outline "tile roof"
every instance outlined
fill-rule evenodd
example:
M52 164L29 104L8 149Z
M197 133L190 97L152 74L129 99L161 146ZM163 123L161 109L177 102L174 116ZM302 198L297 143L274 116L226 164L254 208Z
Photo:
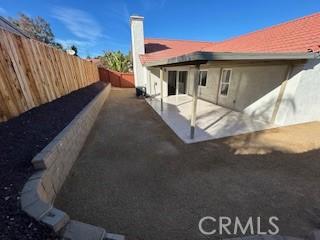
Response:
M209 42L192 41L184 40L178 40L160 39L156 39L147 38L145 41L145 50L146 54L140 56L142 62L145 63L173 57L195 52L210 46L213 43Z
M147 39L145 39L145 44L146 54L140 56L142 63L150 62L179 56L198 51L209 52L244 52L269 53L292 52L297 52L320 51L320 13L316 13L311 15L273 26L260 30L233 38L220 42L200 42L180 40Z

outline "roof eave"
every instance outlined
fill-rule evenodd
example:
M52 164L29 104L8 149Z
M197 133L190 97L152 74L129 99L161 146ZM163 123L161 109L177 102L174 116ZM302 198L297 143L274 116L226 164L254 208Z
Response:
M244 53L222 52L205 52L199 51L201 52L196 52L171 58L164 59L156 61L150 62L145 63L144 66L151 67L161 66L180 65L198 64L202 64L209 61L240 60L270 60L268 61L277 60L301 60L314 59L319 58L319 53L310 52L306 53L298 53L300 52L295 53L289 52L291 53Z

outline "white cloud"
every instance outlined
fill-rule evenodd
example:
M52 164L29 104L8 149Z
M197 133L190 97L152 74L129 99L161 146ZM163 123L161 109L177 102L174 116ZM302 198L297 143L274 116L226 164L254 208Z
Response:
M88 41L84 41L73 39L61 39L57 38L56 41L57 42L63 45L64 48L68 48L72 46L70 45L74 45L78 47L83 47L92 46L93 44L92 42Z
M4 16L8 15L8 13L4 8L0 7L0 16Z
M90 55L92 48L95 47L95 46L97 42L89 41L83 40L85 41L74 39L66 39L56 38L55 41L61 44L64 48L65 49L70 49L71 46L74 45L77 47L78 51L78 55L82 57L87 57L85 56Z
M57 7L53 9L53 17L59 20L64 23L67 28L76 36L82 39L84 39L88 41L94 41L99 38L104 37L105 37L102 33L102 32L101 28L99 24L91 15L84 11L77 9L73 8L61 7Z

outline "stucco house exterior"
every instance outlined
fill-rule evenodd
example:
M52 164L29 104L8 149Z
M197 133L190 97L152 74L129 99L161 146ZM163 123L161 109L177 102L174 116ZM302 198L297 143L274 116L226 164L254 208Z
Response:
M220 42L202 42L177 40L144 38L143 25L144 18L139 16L131 16L132 52L136 87L145 87L147 93L151 98L158 99L161 105L161 111L163 111L163 103L168 97L182 95L191 100L189 119L191 139L194 138L199 100L254 118L275 126L283 126L320 120L320 12L304 17Z

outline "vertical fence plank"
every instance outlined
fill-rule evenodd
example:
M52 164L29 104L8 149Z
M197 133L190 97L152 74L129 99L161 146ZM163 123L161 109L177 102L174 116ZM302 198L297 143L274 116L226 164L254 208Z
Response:
M2 37L4 42L5 47L7 50L8 56L11 62L11 64L15 73L15 77L18 81L18 84L14 86L18 89L20 94L21 92L21 101L25 102L24 109L27 110L31 108L34 107L34 106L30 91L28 87L27 78L26 80L25 72L23 72L23 68L21 64L21 62L18 56L17 55L17 47L15 44L15 39L13 39L13 34L9 34L5 31Z
M1 74L3 87L1 91L3 95L6 95L6 100L11 113L10 115L15 115L26 110L26 106L27 104L25 99L20 88L20 85L9 54L9 50L5 43L4 32L0 31L1 35L0 40L0 53L1 55L0 60L2 69Z
M20 37L19 39L16 35L16 41L18 45L19 58L23 64L23 68L22 70L25 74L26 75L26 79L30 93L31 97L33 100L34 106L37 106L41 104L41 100L39 91L38 90L37 85L31 66L32 58L28 51L30 49L26 48L26 45L23 45L23 39Z
M37 99L37 105L39 105L43 103L48 101L42 82L41 76L42 76L39 70L39 68L36 61L36 57L32 46L32 42L24 38L22 38L23 49L25 50L26 56L27 59L23 60L28 63L28 68L30 68L30 78L32 78L33 82L33 88L36 89Z
M97 66L92 63L77 57L71 56L62 51L35 40L25 38L7 31L0 29L0 122L5 121L22 113L34 107L51 101L80 88L87 86L99 80L99 74Z

